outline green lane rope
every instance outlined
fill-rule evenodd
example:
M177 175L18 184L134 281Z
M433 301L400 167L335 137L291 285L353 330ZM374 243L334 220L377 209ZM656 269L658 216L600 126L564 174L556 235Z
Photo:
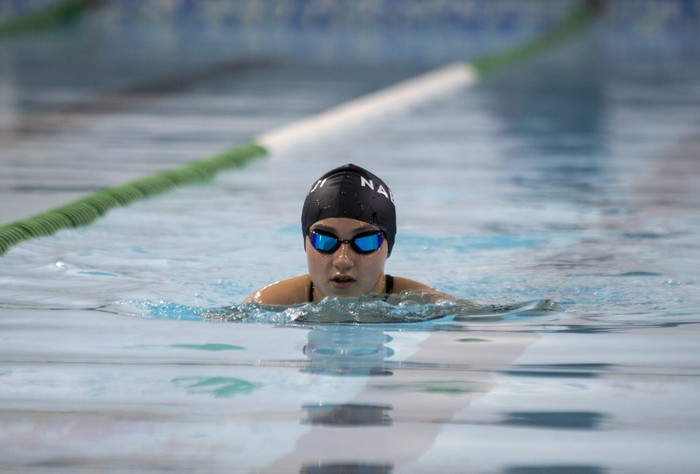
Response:
M558 43L575 34L589 23L594 17L596 13L595 9L587 3L576 9L557 27L551 31L530 41L524 43L513 48L477 59L471 62L471 66L482 76L491 73L515 62L527 59Z
M48 26L65 22L77 16L81 13L89 6L90 0L65 0L54 5L14 20L11 20L5 23L0 23L0 38L21 34L37 30Z
M0 255L4 254L11 247L24 241L38 237L52 235L60 230L74 228L88 225L113 208L127 205L136 201L165 192L179 186L203 181L226 169L241 167L250 161L268 154L267 150L253 142L211 157L200 160L169 170L157 173L126 184L101 190L71 203L25 219L0 227Z
M25 219L0 226L0 257L13 246L27 240L42 236L49 236L60 230L88 225L113 208L128 205L136 201L165 192L179 186L209 179L219 172L230 168L241 167L253 160L269 154L270 145L257 143L253 141L240 147L229 150L215 156L192 162L183 166L157 173L126 184L102 190L68 204ZM510 64L528 58L574 34L594 17L594 10L585 6L576 10L555 29L536 39L506 51L487 56L465 64L475 70L480 77ZM69 1L62 4L68 11L68 6L84 6L89 2L83 1Z

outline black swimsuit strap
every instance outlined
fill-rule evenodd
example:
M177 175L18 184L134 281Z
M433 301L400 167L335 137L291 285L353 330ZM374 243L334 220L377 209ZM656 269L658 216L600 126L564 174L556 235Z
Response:
M394 280L393 276L389 275L385 275L385 292L387 295L393 293ZM314 285L311 280L309 287L308 302L314 302Z

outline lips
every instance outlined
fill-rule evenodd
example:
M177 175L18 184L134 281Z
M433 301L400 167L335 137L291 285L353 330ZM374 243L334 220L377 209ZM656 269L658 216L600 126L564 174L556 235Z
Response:
M353 277L345 275L339 275L331 278L331 283L335 289L345 289L350 287L356 281Z

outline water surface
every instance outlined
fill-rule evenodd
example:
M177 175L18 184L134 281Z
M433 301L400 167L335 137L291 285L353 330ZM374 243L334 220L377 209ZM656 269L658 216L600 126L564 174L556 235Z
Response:
M645 32L609 21L568 44L486 80L475 87L272 156L235 172L112 212L89 227L23 243L0 260L0 468L71 473L77 470L296 472L692 472L698 468L698 335L700 231L697 151L700 141L700 54L683 29L656 31L653 41ZM427 282L486 311L476 314L438 313L446 308L368 305L384 316L427 316L420 321L328 322L346 307L302 307L279 311L237 305L261 285L306 271L298 213L312 179L346 161L368 167L391 185L399 208L399 234L386 270ZM265 71L265 83L225 75L140 107L146 118L197 109L197 116L216 115L217 102L254 83L262 95L297 101L285 113L295 117L376 86L375 68L346 66L353 76L326 75L327 67L276 65L307 85L322 75L328 94L290 95L287 84ZM203 127L206 135L181 136L177 144L199 151L280 122L269 102L253 102L242 128ZM138 157L170 149L172 121L139 135ZM129 124L130 112L112 111L86 128L113 131ZM42 134L22 139L20 148L40 147L47 161L52 151ZM233 307L242 318L208 318L212 309ZM415 65L387 71L375 64L376 75L406 76ZM49 141L70 140L72 130L53 130ZM107 149L110 153L129 147L129 133ZM33 170L42 181L62 184L48 171ZM347 311L366 312L361 302ZM92 141L82 146L100 152Z

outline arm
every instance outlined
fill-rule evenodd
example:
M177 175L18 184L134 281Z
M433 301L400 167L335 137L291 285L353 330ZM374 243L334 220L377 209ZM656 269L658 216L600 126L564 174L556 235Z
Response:
M301 275L296 277L276 282L266 286L247 298L243 303L254 302L267 305L292 305L307 302L309 287L311 281L309 275Z
M453 297L421 282L403 277L394 276L394 294L407 293L413 293L418 294L426 298L426 302L453 301L458 301Z

